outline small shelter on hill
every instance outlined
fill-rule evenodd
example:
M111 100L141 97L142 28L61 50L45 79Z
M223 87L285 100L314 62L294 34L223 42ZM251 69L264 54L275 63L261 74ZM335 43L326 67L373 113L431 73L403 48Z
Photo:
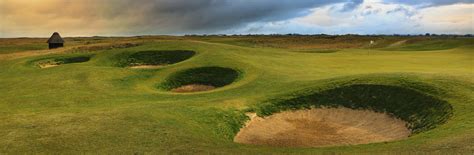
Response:
M59 34L58 32L54 32L52 36L51 36L47 42L49 45L49 49L53 49L62 47L64 46L64 42L65 42Z

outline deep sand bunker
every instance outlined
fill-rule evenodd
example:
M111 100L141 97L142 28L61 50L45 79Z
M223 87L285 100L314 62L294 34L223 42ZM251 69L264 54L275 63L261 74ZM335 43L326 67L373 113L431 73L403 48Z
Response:
M152 69L159 68L164 66L173 64L181 62L186 60L192 57L196 54L194 51L180 50L168 50L164 51L143 51L134 53L127 57L125 61L120 63L120 66L138 69Z
M234 141L239 143L260 145L273 146L306 147L318 147L327 146L348 145L365 144L369 143L391 141L407 138L411 133L404 121L394 118L386 114L365 110L354 110L346 108L325 108L318 109L291 111L284 112L275 114L265 118L259 117L253 114L250 121L247 124L236 136Z
M232 83L237 80L239 76L239 72L233 69L221 67L201 67L199 68L194 68L178 72L174 74L167 78L167 80L160 86L163 88L170 91L180 93L184 93L204 91L208 91L216 88L223 87Z
M239 143L274 146L305 147L315 147L362 144L390 141L406 138L411 134L417 134L434 128L446 122L453 115L452 106L445 101L439 99L415 89L398 86L367 84L352 84L324 90L305 90L290 96L284 96L259 105L254 110L261 115L266 117L262 118L254 116L251 120L236 136L234 140ZM419 83L413 85L424 90L436 90L425 85ZM354 110L356 109L371 109L369 110ZM298 109L312 109L310 110L296 110Z
M81 57L76 57L60 58L48 59L37 62L37 66L38 66L43 69L45 68L49 68L59 66L64 64L79 63L88 62L91 58L91 56L79 56Z

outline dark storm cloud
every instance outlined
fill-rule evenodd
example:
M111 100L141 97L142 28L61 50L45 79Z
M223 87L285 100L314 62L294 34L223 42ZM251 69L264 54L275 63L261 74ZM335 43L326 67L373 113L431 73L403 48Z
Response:
M246 0L43 0L39 1L23 0L1 0L0 6L3 11L3 16L8 19L0 24L12 29L9 33L17 32L26 33L35 29L53 30L72 32L74 31L82 34L89 33L138 34L145 34L212 33L241 27L254 22L270 22L284 20L302 16L310 13L310 9L336 3L342 3L346 4L345 10L349 10L363 2L360 0Z
M297 1L293 0L209 0L145 0L148 2L141 2L147 6L136 5L135 1L127 0L131 2L126 3L120 7L129 8L130 3L134 3L131 8L142 10L145 18L143 22L147 25L157 26L161 26L167 29L172 28L171 32L175 30L194 31L212 31L226 29L240 26L247 23L256 22L266 22L283 20L305 15L309 13L309 9L329 4L338 3L345 3L350 4L347 9L354 7L362 2L362 0L335 0L331 1L323 0L301 0ZM148 29L153 28L148 26Z

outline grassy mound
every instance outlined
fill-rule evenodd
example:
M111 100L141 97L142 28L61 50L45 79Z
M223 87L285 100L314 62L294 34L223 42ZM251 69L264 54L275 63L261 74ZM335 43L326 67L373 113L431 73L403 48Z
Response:
M271 101L271 104L265 104L261 106L257 110L259 114L268 116L276 112L288 110L316 107L345 107L353 109L365 109L372 110L376 112L385 112L407 122L409 128L414 133L418 133L432 129L441 124L445 123L453 114L451 105L446 102L412 89L396 86L369 84L354 84L326 90L313 92L298 96L285 99L279 99Z
M408 39L404 41L399 45L386 47L385 50L400 51L423 51L440 50L444 50L456 48L464 46L472 45L474 43L474 39L470 38L431 38L427 37L429 38L416 38Z
M98 45L84 46L76 47L72 49L71 49L67 51L73 53L78 52L76 53L83 52L90 52L103 50L120 49L136 47L142 45L141 43L113 43L115 44Z
M91 58L93 56L79 56L75 57L65 57L48 59L40 60L35 64L41 68L45 68L57 66L65 64L78 63L88 62Z
M204 85L211 86L216 88L225 86L230 84L237 80L239 76L239 72L233 69L220 67L203 67L199 68L195 68L182 71L176 73L170 76L160 87L166 90L170 90L181 87L189 85Z
M293 52L304 53L335 53L341 51L338 49L304 49L302 50L293 50Z
M196 54L197 53L193 51L179 50L168 50L166 51L143 51L131 54L126 59L122 60L121 61L119 65L122 67L129 67L147 65L165 65L174 64L180 62L181 62L190 58Z

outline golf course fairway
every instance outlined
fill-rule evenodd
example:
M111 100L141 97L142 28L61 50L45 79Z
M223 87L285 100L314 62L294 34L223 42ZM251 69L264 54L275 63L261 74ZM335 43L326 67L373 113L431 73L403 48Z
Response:
M17 45L18 49L9 44L4 50L0 44L0 154L7 153L83 153L218 154L255 154L382 153L473 153L474 149L474 38L412 37L400 37L372 38L364 36L350 37L348 42L326 41L323 46L317 39L306 37L280 37L273 40L263 36L222 37L218 36L198 37L150 36L123 38L66 38L66 47L52 50L43 49L23 50L28 44ZM112 46L115 44L132 44L137 46ZM368 46L370 40L375 40L376 45Z

